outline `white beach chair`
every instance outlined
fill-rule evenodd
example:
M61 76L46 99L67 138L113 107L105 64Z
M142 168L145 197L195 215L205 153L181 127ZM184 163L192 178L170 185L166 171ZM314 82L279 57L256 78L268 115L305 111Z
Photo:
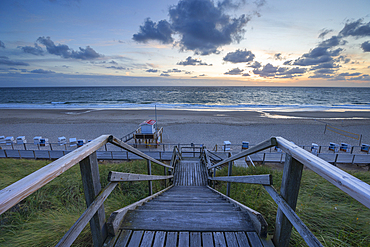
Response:
M40 143L40 139L43 138L41 136L37 136L33 138L34 144L36 145Z
M18 136L16 139L16 143L19 144L23 144L27 143L25 136Z
M224 141L224 146L223 147L224 151L230 151L231 149L231 142L229 141Z
M6 136L0 136L0 144L6 144L5 137Z
M11 145L15 143L14 137L13 136L9 136L5 138L6 145Z
M70 147L78 146L77 145L77 139L75 138L69 138L69 143Z
M63 137L58 137L58 144L61 145L65 145L66 143L66 137L62 136Z

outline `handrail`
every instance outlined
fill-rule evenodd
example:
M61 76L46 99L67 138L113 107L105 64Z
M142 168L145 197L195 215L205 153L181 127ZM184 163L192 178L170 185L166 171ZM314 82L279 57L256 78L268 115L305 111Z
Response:
M173 167L176 165L177 161L177 160L181 160L182 158L181 154L177 146L174 146L173 152L171 160L170 166Z
M6 211L51 181L55 178L63 173L73 166L78 163L91 154L107 143L109 135L102 135L91 142L67 154L59 159L40 169L18 181L1 190L0 193L0 215Z

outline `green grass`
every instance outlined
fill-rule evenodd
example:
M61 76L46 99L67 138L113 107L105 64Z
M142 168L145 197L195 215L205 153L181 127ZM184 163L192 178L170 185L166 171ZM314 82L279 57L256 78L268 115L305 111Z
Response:
M324 246L370 246L370 209L364 206L312 171L304 170L296 210L297 214ZM239 184L233 183L231 187L231 197L236 200L258 211L263 214L269 226L269 234L273 234L274 229L277 206L262 185ZM247 168L237 167L233 167L233 175L272 174L273 178L274 187L279 191L281 185L282 171L276 170L261 166ZM291 246L308 246L294 228L290 242ZM350 174L370 184L370 172L350 172ZM222 182L217 185L216 189L224 193L226 192L226 183ZM227 176L227 167L217 172L217 176Z
M10 210L0 216L0 246L55 246L63 236L81 215L86 208L79 166L76 165L18 204ZM112 212L148 196L148 181L142 182L132 182L120 183L108 198L105 204L106 218ZM5 159L0 159L0 190L46 165L50 162L47 161L21 160ZM100 164L99 168L102 187L106 186L108 182L107 179L109 171L127 172L143 174L147 174L147 166L145 161L134 161L117 164ZM89 226L87 226L74 243L74 246L92 246ZM164 169L160 165L152 164L152 174L163 175ZM153 193L154 193L164 188L164 181L153 181Z

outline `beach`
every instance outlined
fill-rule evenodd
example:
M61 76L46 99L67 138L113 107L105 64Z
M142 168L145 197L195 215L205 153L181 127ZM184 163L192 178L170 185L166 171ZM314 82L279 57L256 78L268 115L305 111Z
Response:
M310 145L314 143L325 146L332 142L339 143L343 142L353 145L359 145L359 141L330 131L325 131L326 124L345 131L362 135L362 143L370 143L370 111L312 111L282 112L276 111L272 112L252 111L213 111L191 110L165 110L157 109L158 126L164 128L163 137L163 142L169 144L179 143L184 144L203 144L210 148L217 144L223 144L223 141L229 141L233 144L240 144L244 141L249 141L251 146L274 136L280 136L299 145ZM49 139L49 142L56 143L59 136L90 140L104 134L111 134L119 138L135 130L141 122L150 119L156 119L154 110L91 109L0 109L0 135L17 137L25 135L29 143L36 136L41 136Z

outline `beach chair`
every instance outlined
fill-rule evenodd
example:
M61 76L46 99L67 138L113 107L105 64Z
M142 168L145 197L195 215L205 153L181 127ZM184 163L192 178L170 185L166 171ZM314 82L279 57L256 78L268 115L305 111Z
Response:
M34 144L36 145L40 144L40 140L42 137L41 136L37 136L33 138Z
M66 143L66 137L62 136L63 137L58 137L58 143L61 147L61 145L65 145Z
M361 144L361 150L362 152L366 152L369 153L370 147L370 145L368 144Z
M77 145L77 139L75 138L69 138L69 143L70 147L78 146Z
M77 147L81 147L82 146L86 143L85 139L79 139L77 142Z
M48 144L48 138L41 138L39 143L41 147L42 146L46 146L44 145Z
M5 137L6 136L0 136L0 144L6 144Z
M14 137L13 136L9 136L5 138L6 145L11 145L15 143Z
M223 147L224 151L230 151L231 149L231 142L229 141L224 141L224 146Z
M336 154L339 150L339 145L335 143L331 142L330 142L329 146L329 150L332 151L334 151Z
M18 136L16 139L16 143L19 144L23 144L27 143L25 136Z
M350 152L351 150L351 145L350 145L346 143L341 143L340 150L341 151L346 152Z
M318 144L312 143L311 150L312 154L317 155L318 154L319 146Z
M242 151L244 149L248 149L249 147L249 142L243 141L242 144Z

